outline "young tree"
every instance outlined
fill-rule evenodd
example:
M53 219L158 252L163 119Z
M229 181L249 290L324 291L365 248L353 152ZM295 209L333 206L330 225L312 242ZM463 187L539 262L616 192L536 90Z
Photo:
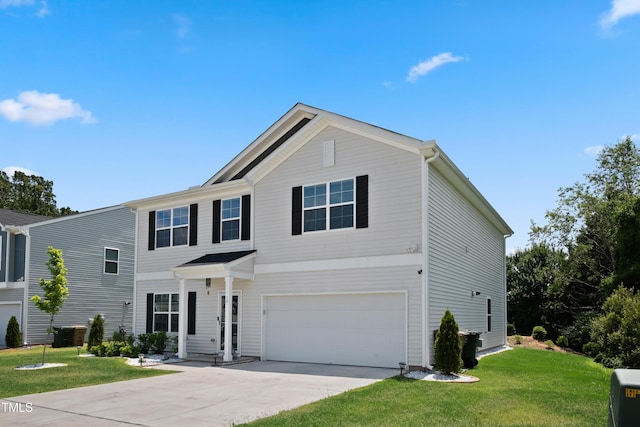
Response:
M49 327L47 330L47 343L53 330L53 323L55 314L59 312L69 293L67 285L68 283L66 276L67 272L62 255L62 250L51 247L48 248L49 259L46 264L52 276L51 280L40 279L39 284L45 293L43 299L38 295L34 295L31 299L39 310L49 314L50 318ZM45 360L46 342L44 343L42 357L42 363L44 366Z
M441 320L439 328L436 335L435 346L435 363L437 370L445 374L451 374L459 372L461 367L461 352L459 334L458 336L459 328L452 313L447 309Z
M13 348L22 347L22 336L20 330L19 324L16 317L12 316L9 321L7 327L5 338L5 342L8 348Z

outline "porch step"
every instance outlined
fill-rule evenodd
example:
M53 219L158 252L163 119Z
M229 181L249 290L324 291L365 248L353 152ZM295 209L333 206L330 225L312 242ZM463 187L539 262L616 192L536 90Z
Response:
M194 361L198 362L211 363L212 366L226 366L252 362L261 360L259 357L242 356L232 361L226 362L223 361L223 357L221 355L211 354L188 354L185 360L188 361Z

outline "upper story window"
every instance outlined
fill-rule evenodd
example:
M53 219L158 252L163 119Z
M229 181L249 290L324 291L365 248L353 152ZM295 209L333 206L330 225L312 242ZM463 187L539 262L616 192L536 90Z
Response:
M119 268L119 249L109 248L104 247L104 274L118 274Z
M354 197L354 179L349 179L321 184L306 186L303 189L303 215L304 231L308 232L331 229L335 229L350 228L354 227L354 212L355 208Z
M188 241L189 215L189 206L175 208L156 211L156 248L164 247L187 245Z
M222 200L222 218L221 216L222 238L223 241L230 240L236 240L240 239L241 206L241 198L234 198L232 199Z

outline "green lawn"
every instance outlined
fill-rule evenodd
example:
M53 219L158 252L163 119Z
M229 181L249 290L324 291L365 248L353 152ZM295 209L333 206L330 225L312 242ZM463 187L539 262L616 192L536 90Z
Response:
M608 394L611 371L581 356L550 351L518 348L481 359L479 365L468 373L481 379L475 383L441 383L395 377L329 398L249 424L251 426L367 426L376 425L383 426L400 425L461 427L476 426L602 426L607 424Z
M65 363L69 366L35 370L17 371L15 367L41 363L42 348L38 347L30 350L0 350L0 398L31 394L112 382L148 377L167 374L172 371L148 369L132 366L128 366L123 358L106 358L78 357L76 348L46 348L45 363Z

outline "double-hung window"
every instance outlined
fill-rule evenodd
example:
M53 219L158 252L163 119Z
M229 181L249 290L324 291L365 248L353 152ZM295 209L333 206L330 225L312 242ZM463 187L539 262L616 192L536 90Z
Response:
M109 248L104 247L104 274L118 274L119 266L119 249Z
M189 206L184 206L171 209L160 210L156 211L156 248L164 247L187 245L189 232Z
M153 328L154 332L178 332L179 316L179 294L176 293L172 294L154 294L154 324Z
M222 228L222 241L231 240L240 240L241 218L241 199L239 198L222 200L221 224Z
M354 187L354 179L343 180L314 185L304 186L303 191L304 232L309 232L329 229L330 230L354 227L355 194Z

